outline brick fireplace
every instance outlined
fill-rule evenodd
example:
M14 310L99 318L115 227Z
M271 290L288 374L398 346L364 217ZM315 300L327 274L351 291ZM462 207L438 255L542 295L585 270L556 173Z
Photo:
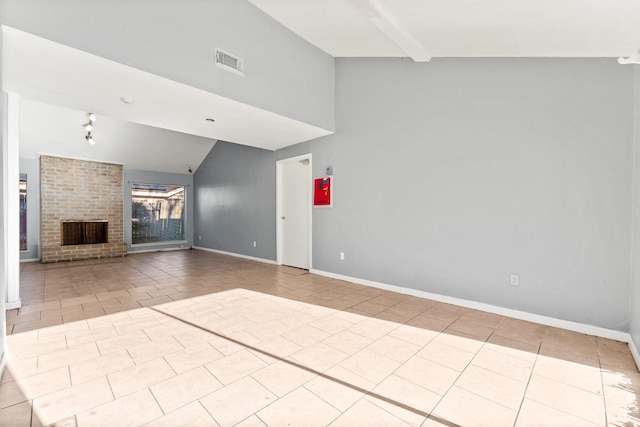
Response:
M47 156L41 156L40 162L41 196L41 258L43 263L76 260L122 256L126 255L126 245L123 239L123 166L119 165ZM66 235L66 243L63 239L63 230Z

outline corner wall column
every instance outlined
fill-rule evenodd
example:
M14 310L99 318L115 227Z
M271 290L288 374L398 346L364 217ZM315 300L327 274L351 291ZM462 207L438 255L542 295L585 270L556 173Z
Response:
M20 308L21 304L19 293L19 272L20 268L19 237L19 119L19 95L8 92L6 109L7 131L7 140L3 147L2 167L3 175L3 205L5 206L4 225L6 244L6 250L5 254L7 290L6 301L6 309Z

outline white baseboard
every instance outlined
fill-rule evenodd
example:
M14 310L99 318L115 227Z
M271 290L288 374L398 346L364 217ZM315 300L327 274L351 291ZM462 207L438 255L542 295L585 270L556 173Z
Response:
M40 258L30 258L28 259L20 259L21 264L22 263L39 262L40 262Z
M432 293L383 283L314 269L309 269L310 273L376 288L451 304L532 322L585 334L618 341L628 343L637 366L640 370L640 353L629 333L600 327L526 312L460 298ZM212 249L194 246L193 249L216 253L231 256L277 265L276 261Z
M18 309L21 308L21 302L19 299L18 301L8 302L7 302L5 306L6 310Z
M532 322L605 338L628 343L631 343L631 338L629 333L560 319L550 317L492 305L454 297L431 293L427 292L368 280L346 276L325 271L312 269L311 273L372 287L433 300L492 313Z
M219 254L231 256L246 259L274 265L278 265L276 261L267 259L259 258L246 255L229 252L213 249L195 246L194 245L192 249L205 251Z
M628 343L632 355L639 370L640 370L640 353L632 337L631 337Z
M5 349L1 349L3 350L2 354L0 354L0 380L2 379L6 366L8 357L7 356L8 351L5 347Z

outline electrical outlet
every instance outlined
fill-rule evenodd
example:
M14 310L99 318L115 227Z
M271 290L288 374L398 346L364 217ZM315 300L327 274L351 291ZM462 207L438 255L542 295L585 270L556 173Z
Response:
M201 235L199 235L198 238L198 240L201 240Z
M340 260L345 260L345 254L344 252L340 252L339 257L340 255Z
M257 246L257 242L255 241L253 241L253 247L255 248Z
M513 286L519 286L519 275L515 274L511 274L511 279L510 284Z

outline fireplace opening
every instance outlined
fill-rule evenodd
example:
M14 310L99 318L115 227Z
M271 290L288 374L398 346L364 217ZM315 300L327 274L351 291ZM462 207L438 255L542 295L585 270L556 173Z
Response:
M82 245L89 244L108 243L108 221L104 220L99 221L62 221L62 245Z

